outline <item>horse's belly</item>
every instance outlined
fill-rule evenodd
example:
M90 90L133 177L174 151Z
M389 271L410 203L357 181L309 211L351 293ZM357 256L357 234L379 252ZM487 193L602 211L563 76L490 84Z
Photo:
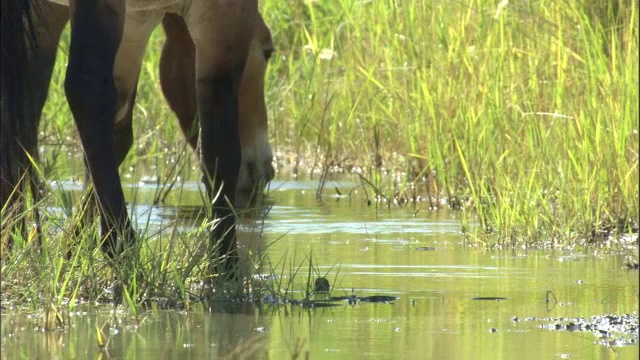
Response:
M127 10L139 11L142 10L151 10L169 7L173 5L177 5L185 1L183 0L125 0ZM69 5L69 0L49 0L49 2L55 3L67 6ZM85 1L81 0L79 1Z

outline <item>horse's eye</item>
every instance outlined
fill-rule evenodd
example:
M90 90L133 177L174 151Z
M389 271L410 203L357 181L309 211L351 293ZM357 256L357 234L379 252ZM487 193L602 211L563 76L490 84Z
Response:
M271 57L273 54L275 50L272 48L267 49L263 50L263 55L266 61L268 61Z

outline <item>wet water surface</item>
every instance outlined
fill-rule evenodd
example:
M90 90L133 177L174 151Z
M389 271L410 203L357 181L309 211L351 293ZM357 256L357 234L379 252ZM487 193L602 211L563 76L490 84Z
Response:
M299 286L294 284L294 298L302 299L310 257L317 272L329 280L336 306L273 305L268 303L212 304L208 310L180 311L157 310L146 313L138 326L128 316L104 310L78 311L70 315L70 329L42 333L30 315L4 309L2 316L2 358L95 358L99 353L96 340L96 326L103 327L108 339L108 356L120 359L193 358L290 358L294 356L327 359L375 358L438 359L551 359L555 358L606 359L638 359L638 350L636 329L632 335L586 331L574 331L579 317L588 322L593 315L638 314L639 273L624 269L624 255L586 250L481 251L467 246L461 233L460 212L429 212L424 204L387 209L370 205L361 197L353 199L328 195L320 202L315 199L317 182L289 182L272 183L270 200L274 205L263 222L263 237L239 235L240 246L266 247L269 263L278 270L286 260L283 279L291 274L290 263L302 267ZM159 231L176 223L185 231L198 224L200 195L197 184L185 187L180 195L181 208L137 205L135 212L139 225L149 223ZM149 203L155 189L149 185L136 189L136 202ZM245 220L244 232L251 232ZM348 191L349 183L339 183Z

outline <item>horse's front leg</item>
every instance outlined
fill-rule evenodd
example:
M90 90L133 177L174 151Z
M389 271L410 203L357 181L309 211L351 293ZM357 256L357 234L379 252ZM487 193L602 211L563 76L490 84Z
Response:
M138 12L132 11L127 14L124 29L123 38L118 49L114 64L114 79L117 91L116 111L113 129L113 143L115 159L117 166L122 164L133 144L133 137L132 120L141 65L150 35L162 17L162 11L150 11ZM93 190L86 195L83 204L83 211L80 227L84 228L87 222L93 220L95 209L97 209L95 194ZM89 169L87 161L84 166Z
M126 208L115 155L114 142L114 121L116 110L117 92L114 80L114 61L122 36L125 17L125 0L97 0L93 1L77 0L70 2L71 14L71 40L65 86L68 101L77 126L91 177L100 207L103 242L102 249L110 256L114 257L124 252L134 240L134 234ZM118 241L119 236L125 240L126 244Z
M205 0L194 0L184 15L187 26L196 46L196 97L200 129L199 136L200 158L204 181L213 209L213 214L218 220L211 233L211 245L223 258L224 271L230 271L237 263L237 254L235 234L235 215L232 208L241 159L241 149L238 128L239 117L238 98L240 84L253 33L253 28L258 9L256 0L219 1Z
M163 16L162 22L166 37L160 60L160 82L163 93L168 104L177 117L182 131L186 139L194 150L197 150L197 143L199 130L195 121L197 108L195 90L195 46L190 35L183 18L176 14L168 13Z

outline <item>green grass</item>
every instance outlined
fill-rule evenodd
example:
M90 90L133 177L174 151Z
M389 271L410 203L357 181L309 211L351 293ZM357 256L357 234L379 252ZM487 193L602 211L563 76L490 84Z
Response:
M638 136L638 3L627 0L601 1L513 1L503 6L494 1L289 1L261 0L262 12L273 33L277 51L270 65L266 85L271 141L279 155L282 177L287 177L297 160L302 172L335 168L360 172L370 185L389 198L411 191L427 199L434 208L445 206L461 209L466 214L462 229L471 229L470 223L482 224L468 238L486 246L529 246L555 244L592 243L638 231L639 203ZM135 179L150 174L169 184L178 174L184 179L198 179L196 158L187 152L175 118L161 99L157 67L163 39L161 30L155 31L143 66L134 118L135 144L121 170ZM94 226L70 262L59 260L66 250L61 244L42 253L40 262L16 261L34 256L32 246L20 242L11 266L3 266L3 282L25 272L33 275L30 280L52 285L38 288L57 303L77 291L100 257L88 239L99 231ZM47 179L83 177L78 139L62 90L67 47L62 45L42 123L43 160L41 167ZM146 278L175 284L176 270L194 256L188 250L198 238L186 239L175 233L149 256L141 249ZM83 292L98 296L111 277L105 276L87 283L94 287ZM61 195L50 195L48 203L69 204ZM55 231L65 233L64 219L59 219Z
M271 65L268 100L272 110L272 136L277 148L292 148L314 159L320 153L320 164L362 167L371 179L384 171L406 174L405 189L412 182L430 196L452 199L479 220L487 234L477 233L474 238L492 244L524 244L597 240L603 235L638 231L638 8L627 1L585 3L567 0L558 2L526 1L501 6L492 1L457 2L391 1L355 2L312 1L286 5L273 1L263 3L264 15L274 31L280 57ZM390 192L398 190L389 183L378 179L376 185Z
M281 166L291 165L297 155L302 169L309 171L332 167L363 171L373 184L390 195L414 186L436 206L443 197L450 206L467 208L501 242L569 241L594 237L593 233L638 230L638 9L628 1L586 3L566 0L558 2L526 1L501 6L492 1L456 2L391 1L353 2L304 1L286 4L275 1L261 1L263 15L272 29L277 51L268 72L267 93L272 144L284 155L278 159ZM135 168L138 174L167 172L183 145L176 120L161 100L157 71L163 35L159 29L153 36L143 68L135 114L136 145L123 169ZM43 123L44 144L77 143L74 128L62 94L63 66L57 68ZM183 176L197 178L195 158ZM379 174L390 173L403 175L401 184ZM164 164L149 163L158 154L163 154ZM76 165L72 173L80 177L81 170ZM59 65L67 61L61 52Z

